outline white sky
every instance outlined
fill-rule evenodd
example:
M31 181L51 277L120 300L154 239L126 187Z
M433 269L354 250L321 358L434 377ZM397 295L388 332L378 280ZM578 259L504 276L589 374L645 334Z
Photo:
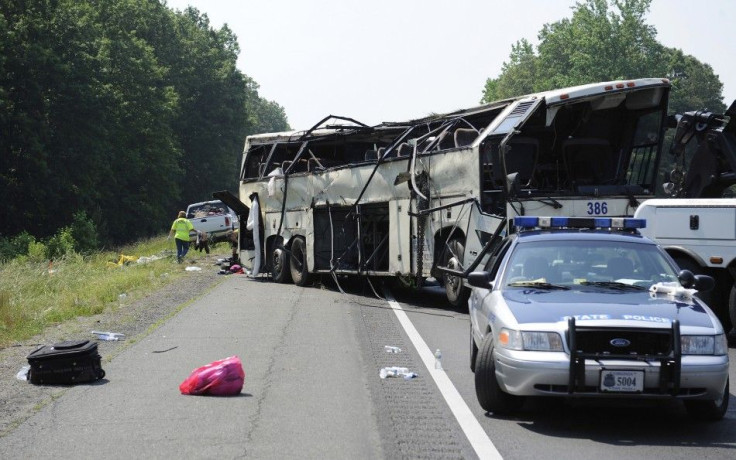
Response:
M525 38L536 46L538 33L544 24L571 17L574 0L167 0L168 7L182 11L188 4L207 14L213 27L218 28L225 22L236 35L241 49L238 67L260 85L259 95L284 107L291 128L307 129L329 114L349 117L370 125L386 121L401 121L478 105L486 79L498 76L516 41ZM668 47L679 48L711 66L724 84L723 96L727 107L736 97L736 43L731 32L736 20L736 0L654 0L647 21L657 29L659 42Z

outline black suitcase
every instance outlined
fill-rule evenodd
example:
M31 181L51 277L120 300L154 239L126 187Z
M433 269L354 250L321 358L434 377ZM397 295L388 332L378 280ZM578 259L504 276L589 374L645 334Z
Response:
M41 346L28 355L27 359L30 366L28 380L35 384L72 384L95 381L104 377L105 373L101 366L101 357L98 352L98 343L86 340L63 342L48 346Z

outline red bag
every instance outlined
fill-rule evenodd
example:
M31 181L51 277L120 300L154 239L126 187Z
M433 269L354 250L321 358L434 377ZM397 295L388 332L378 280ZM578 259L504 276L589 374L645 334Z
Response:
M244 372L240 358L237 356L232 356L222 360L216 361L196 369L180 384L179 388L182 394L197 395L212 395L223 396L236 395L241 392L244 382Z

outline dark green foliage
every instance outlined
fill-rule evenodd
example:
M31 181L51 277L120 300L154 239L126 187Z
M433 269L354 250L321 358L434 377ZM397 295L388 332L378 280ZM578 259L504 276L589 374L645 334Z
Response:
M722 101L723 86L711 67L677 49L666 48L656 40L656 29L644 21L652 0L587 0L576 3L571 18L544 25L538 36L540 42L537 51L527 40L522 39L513 45L509 61L504 64L500 76L487 79L481 103L557 88L602 81L648 77L668 77L672 82L673 88L671 97L670 112L707 108L718 113L726 109Z
M45 259L52 260L60 258L68 254L74 253L75 242L72 236L71 230L68 226L60 229L57 233L48 239L45 245L46 249Z
M99 249L99 245L97 229L93 221L87 217L86 213L82 211L79 211L73 214L73 220L69 230L74 241L74 250L79 253L84 254L89 254L95 250Z
M28 253L29 245L30 243L35 242L35 238L27 232L22 232L10 238L4 238L0 237L0 262L4 262L26 254Z
M226 27L214 31L206 16L193 9L176 14L157 0L99 0L91 3L74 0L6 0L0 3L0 116L0 235L15 235L24 231L47 242L54 252L66 246L60 229L68 228L78 251L84 252L106 244L118 244L165 231L176 211L193 201L209 199L213 190L236 189L243 137L258 130L287 129L286 119L280 106L258 97L256 84L235 67L239 49L235 35Z

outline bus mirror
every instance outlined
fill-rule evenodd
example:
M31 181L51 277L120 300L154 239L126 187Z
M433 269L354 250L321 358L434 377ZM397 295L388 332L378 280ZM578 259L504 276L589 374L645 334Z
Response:
M677 114L675 115L669 115L666 117L665 126L670 129L672 128L676 128L679 121L681 117L681 115Z
M715 286L715 280L711 276L699 274L694 276L695 280L694 281L694 287L697 291L704 292L712 291Z
M509 196L513 197L517 196L520 189L519 183L518 172L514 172L506 176L506 191Z

